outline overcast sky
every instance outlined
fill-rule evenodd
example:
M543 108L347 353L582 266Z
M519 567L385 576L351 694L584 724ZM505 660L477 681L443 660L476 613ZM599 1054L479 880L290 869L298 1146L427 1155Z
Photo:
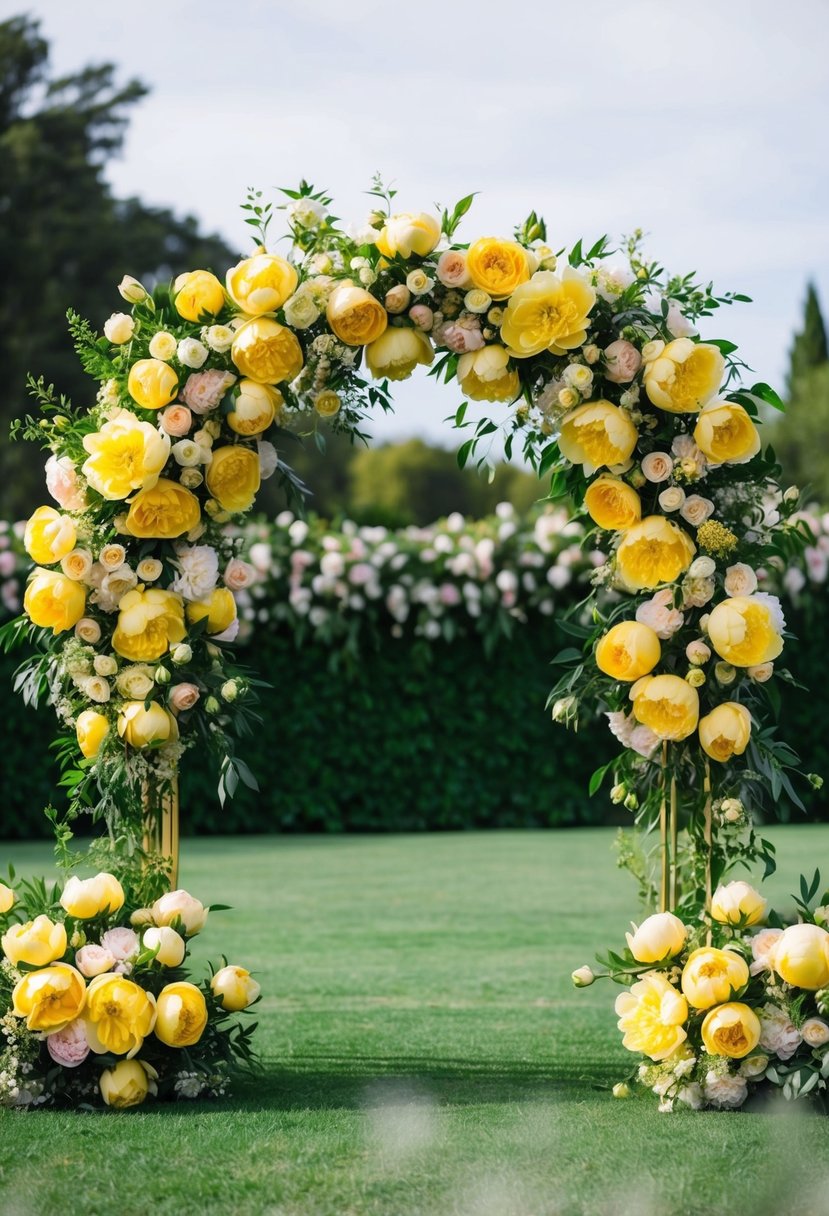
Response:
M52 43L53 65L63 73L91 61L111 60L150 85L153 93L135 110L123 157L109 171L114 190L192 213L241 250L250 244L238 208L249 183L267 190L306 178L336 194L336 215L362 219L369 207L363 192L376 169L397 184L400 209L423 209L480 190L462 235L506 234L533 207L545 215L553 247L642 227L649 233L646 250L673 270L697 270L720 287L748 293L755 304L733 306L704 334L735 339L759 377L780 384L808 277L815 277L829 307L829 238L827 234L829 81L829 3L825 0L695 0L693 6L656 0L526 0L514 6L501 0L420 0L414 5L381 0L147 0L128 6L105 0L36 0L27 7ZM443 417L456 406L456 393L420 376L398 390L398 416L374 427L376 436L421 434L452 441Z

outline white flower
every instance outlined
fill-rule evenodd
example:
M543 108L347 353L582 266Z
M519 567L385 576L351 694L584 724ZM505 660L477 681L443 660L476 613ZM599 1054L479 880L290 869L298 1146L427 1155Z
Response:
M162 562L155 558L149 557L141 560L136 567L136 572L139 580L145 583L150 583L156 581L160 576L163 570Z
M482 314L487 312L492 302L491 297L484 291L480 289L472 289L465 294L464 303L468 311L478 314Z
M303 285L297 292L286 301L284 308L286 322L293 328L305 329L311 326L320 318L320 312L307 288Z
M734 1075L728 1072L722 1073L712 1070L706 1074L703 1091L705 1098L710 1105L723 1109L732 1109L740 1107L745 1101L748 1091L745 1079L739 1075Z
M786 570L782 580L783 586L789 595L793 597L798 595L802 590L806 584L806 578L803 572L797 566L791 566Z
M115 681L118 693L127 700L145 700L155 685L153 668L145 664L134 664L121 669Z
M758 583L756 574L752 568L745 563L737 563L727 568L724 581L724 589L729 597L743 597L751 595L757 590Z
M688 495L680 509L680 514L684 520L693 526L697 527L712 515L715 508L713 501L697 495Z
M326 209L320 201L306 197L292 201L286 208L287 213L292 226L308 229L318 228L326 216Z
M685 491L679 486L669 486L659 494L658 500L659 504L663 511L670 512L680 509L685 501Z
M609 266L601 266L596 275L596 290L600 297L607 301L612 301L620 295L633 283L635 276L629 264L617 263Z
M416 296L426 294L431 290L434 285L434 280L428 277L422 269L418 268L408 273L406 281L406 286L411 293Z
M668 330L674 338L690 337L696 334L696 328L684 315L678 302L669 298L668 303L668 310L665 322Z
M140 303L147 298L148 294L146 290L140 281L129 275L124 275L118 286L118 292L125 301L133 304Z
M115 674L118 669L118 664L114 657L109 655L96 655L93 661L93 667L97 675L103 677L107 677Z
M85 679L81 682L81 689L86 696L93 702L101 704L108 702L111 694L110 686L106 680L99 676L93 676Z
M194 369L200 368L206 361L209 353L207 347L197 339L187 338L179 342L177 349L177 357L184 366Z
M823 1019L816 1017L810 1017L803 1022L801 1029L803 1039L810 1047L819 1047L825 1045L829 1040L829 1026Z
M277 451L273 444L268 441L257 440L257 453L259 458L260 468L260 479L265 480L272 476L276 470L279 463Z
M692 563L688 571L688 577L692 579L709 578L713 576L716 570L716 563L711 557L704 555L696 558Z
M208 327L204 327L201 332L202 339L207 345L211 349L219 353L223 353L228 350L232 344L234 337L234 332L230 327L222 325L213 325Z
M171 446L171 454L180 467L190 468L205 462L203 460L204 451L201 445L190 439L181 439Z
M177 342L174 335L166 331L158 331L152 338L149 344L149 354L154 358L166 362L173 358L176 352L177 346Z
M588 366L576 363L570 363L563 373L563 379L568 386L579 392L582 398L588 398L592 390L593 382L593 373Z
M768 1003L757 1011L759 1015L761 1028L760 1045L766 1050L784 1060L788 1060L797 1050L802 1040L800 1033L794 1025L788 1013L778 1006Z
M668 587L656 593L650 600L639 605L636 612L636 620L652 628L660 639L666 640L673 636L682 625L684 620L683 614L673 607L673 591Z
M677 1094L677 1100L683 1103L694 1110L701 1110L705 1104L705 1098L700 1084L696 1082L692 1082L682 1087Z
M660 483L669 479L673 469L673 460L667 452L655 451L646 455L641 462L642 472L648 481L655 483Z
M169 589L191 601L201 601L206 599L216 587L219 569L218 556L215 550L209 545L197 545L193 546L182 546L178 549L175 563L178 572Z
M121 313L113 313L104 324L104 334L111 343L118 345L124 344L132 338L135 327L135 322L129 314Z

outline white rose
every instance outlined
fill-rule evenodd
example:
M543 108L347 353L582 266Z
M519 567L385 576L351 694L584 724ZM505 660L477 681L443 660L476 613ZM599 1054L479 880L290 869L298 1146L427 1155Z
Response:
M788 1060L796 1052L802 1041L802 1036L792 1022L787 1012L778 1006L768 1003L757 1011L759 1015L761 1028L760 1045L766 1050L784 1060Z
M229 349L234 339L234 332L230 327L222 325L213 325L202 329L202 339L211 349L219 353L223 353Z
M92 555L87 549L75 548L61 560L61 567L65 575L75 581L84 581L88 579L93 565Z
M491 297L484 291L480 289L472 289L465 294L464 303L468 311L478 314L482 314L487 312L492 302Z
M301 288L287 300L284 306L285 321L293 328L304 329L314 324L320 318L320 312L308 290Z
M673 593L671 589L665 588L657 593L649 600L639 605L636 612L636 620L652 628L660 639L667 640L682 626L684 618L682 613L673 607Z
M99 676L91 676L81 682L81 689L86 696L92 701L99 704L103 704L109 701L111 694L110 686L107 681Z
M178 359L184 366L194 369L200 368L206 361L209 353L207 347L197 339L187 337L178 343L177 352Z
M411 293L417 296L426 294L431 290L434 285L434 280L428 277L422 269L419 268L411 271L407 276L406 286ZM487 308L491 301L488 300Z
M105 655L96 655L93 661L93 667L97 675L104 677L108 677L115 674L118 670L118 666L117 662L113 656Z
M135 664L122 668L115 680L117 692L125 699L130 700L143 701L148 697L154 686L154 678L153 669L145 664Z
M164 362L169 361L175 355L177 347L177 342L174 335L166 331L160 331L153 335L149 345L149 352L152 357Z
M668 299L668 310L665 321L666 327L674 338L690 337L697 333L696 327L684 315L677 301Z
M663 511L668 512L676 511L681 507L685 500L685 491L679 486L670 486L660 493L658 499L659 504Z
M218 555L210 545L195 545L178 548L175 563L178 571L170 589L190 601L205 601L217 585L219 568Z
M74 631L76 637L81 641L87 644L94 645L100 640L101 635L101 631L100 627L96 621L90 618L83 618L76 623Z
M104 335L112 343L118 345L124 344L132 338L135 328L135 322L130 315L122 313L113 313L104 324Z
M680 514L684 520L693 526L697 527L710 517L714 510L714 503L710 500L697 495L689 495L680 509Z
M705 1098L710 1105L723 1109L734 1109L740 1107L747 1097L748 1089L745 1079L738 1074L721 1073L711 1070L706 1074L703 1090Z
M757 577L753 569L745 563L737 563L727 568L724 583L725 592L731 597L742 597L752 595L757 589L758 582Z
M673 460L667 452L656 451L648 454L642 459L641 466L642 472L648 481L655 483L660 483L669 479L673 469Z
M148 583L156 581L160 576L163 570L163 565L157 558L144 558L137 565L136 572L141 582Z
M189 468L196 466L203 463L203 449L201 445L190 439L182 439L171 446L171 454L179 466Z
M829 1026L823 1019L816 1017L812 1017L805 1020L801 1027L801 1033L804 1041L811 1047L819 1047L825 1045L829 1040Z
M769 661L761 664L749 666L746 670L748 677L758 683L763 683L767 681L772 677L774 670L774 663Z
M716 570L716 563L710 556L700 556L693 561L688 571L688 577L692 579L707 578L712 577Z
M592 389L593 381L593 374L589 367L574 363L568 365L563 374L563 379L568 386L578 391L583 398L588 397Z

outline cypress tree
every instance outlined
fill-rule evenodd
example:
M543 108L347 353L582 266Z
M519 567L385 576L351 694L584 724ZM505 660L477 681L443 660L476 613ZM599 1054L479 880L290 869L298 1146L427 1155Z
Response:
M795 336L790 355L790 364L788 380L788 388L790 397L794 395L798 383L803 380L811 370L824 364L829 360L829 351L826 329L814 283L810 282L807 288L803 327Z

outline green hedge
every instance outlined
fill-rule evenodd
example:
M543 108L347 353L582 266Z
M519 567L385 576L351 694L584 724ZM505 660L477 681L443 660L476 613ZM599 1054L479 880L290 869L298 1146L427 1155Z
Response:
M553 678L548 661L560 644L553 622L537 622L513 631L488 657L478 636L462 637L452 643L390 638L355 665L331 672L328 652L317 644L296 645L292 637L272 632L248 659L274 687L262 697L263 724L245 753L262 786L258 796L242 789L223 810L217 803L214 776L192 761L183 767L184 830L191 833L402 831L488 827L562 826L611 822L617 814L604 793L589 799L586 787L591 770L615 754L617 748L603 722L574 735L553 724L543 706ZM29 711L9 691L3 752L4 797L0 814L0 837L17 838L47 834L42 808L55 794L56 769L49 750L55 724L51 710ZM810 598L807 615L788 614L800 640L788 647L787 659L795 674L812 688L808 694L782 685L783 735L800 751L806 770L829 773L829 686L818 674L824 670L828 615L824 596ZM823 794L804 790L810 818L825 818ZM13 662L6 658L0 668L1 685L8 690Z

